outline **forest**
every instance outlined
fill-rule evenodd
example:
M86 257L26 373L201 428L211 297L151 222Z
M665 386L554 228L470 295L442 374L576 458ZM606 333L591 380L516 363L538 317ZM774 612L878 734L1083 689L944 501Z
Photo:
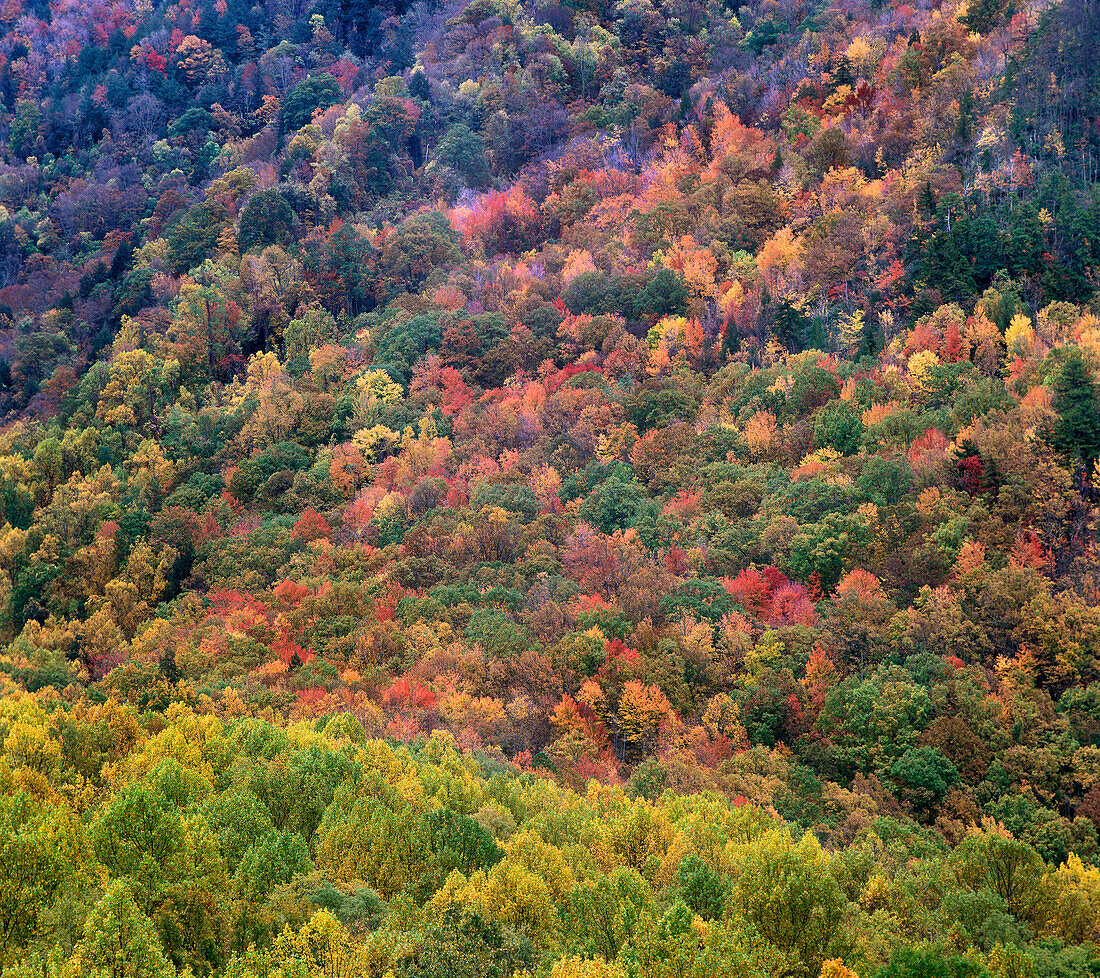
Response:
M0 978L1100 978L1100 0L255 0L1 0L0 5Z

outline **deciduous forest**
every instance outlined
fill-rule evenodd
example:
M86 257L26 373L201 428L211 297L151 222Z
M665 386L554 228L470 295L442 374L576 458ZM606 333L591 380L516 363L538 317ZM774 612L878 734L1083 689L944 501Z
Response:
M1098 978L1100 967L1100 0L173 0L4 0L0 5L0 976L27 978Z

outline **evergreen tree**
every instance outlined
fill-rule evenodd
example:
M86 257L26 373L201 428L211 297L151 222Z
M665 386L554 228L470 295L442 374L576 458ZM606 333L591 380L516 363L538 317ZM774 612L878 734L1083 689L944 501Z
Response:
M1048 438L1052 447L1069 460L1078 460L1091 467L1100 455L1100 394L1082 353L1076 348L1067 348L1065 359L1053 383L1056 409L1060 416Z

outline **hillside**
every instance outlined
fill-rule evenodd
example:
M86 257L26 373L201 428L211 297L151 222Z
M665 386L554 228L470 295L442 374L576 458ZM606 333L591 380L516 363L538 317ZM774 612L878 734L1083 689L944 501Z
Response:
M345 978L705 978L1081 978L1100 975L1100 256L1100 0L945 3L476 0L472 2L2 2L0 17L0 968L2 978Z

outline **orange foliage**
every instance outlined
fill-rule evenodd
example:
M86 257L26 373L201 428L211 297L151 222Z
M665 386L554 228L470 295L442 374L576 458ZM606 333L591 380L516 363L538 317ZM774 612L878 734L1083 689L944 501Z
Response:
M836 586L836 592L838 596L852 595L864 601L870 601L882 596L881 581L871 573L861 568L856 568L846 574Z
M330 535L331 529L325 519L314 508L308 507L292 528L291 535L293 539L310 542L326 538Z
M1010 557L1010 562L1013 567L1022 568L1029 568L1042 571L1047 569L1051 560L1051 554L1043 545L1039 537L1034 531L1022 530L1017 533Z
M312 593L308 586L288 579L282 581L273 588L273 594L280 603L294 608L306 597Z
M515 184L507 190L489 193L472 205L456 207L451 213L451 220L468 246L482 246L488 254L494 254L504 251L512 252L522 250L522 245L538 227L539 213L535 205L520 184Z
M743 178L755 179L763 176L770 170L775 154L775 147L770 137L761 130L743 125L738 117L732 114L724 102L716 99L713 125L710 136L710 152L711 162L703 174L704 179L715 179L722 175L736 183Z

